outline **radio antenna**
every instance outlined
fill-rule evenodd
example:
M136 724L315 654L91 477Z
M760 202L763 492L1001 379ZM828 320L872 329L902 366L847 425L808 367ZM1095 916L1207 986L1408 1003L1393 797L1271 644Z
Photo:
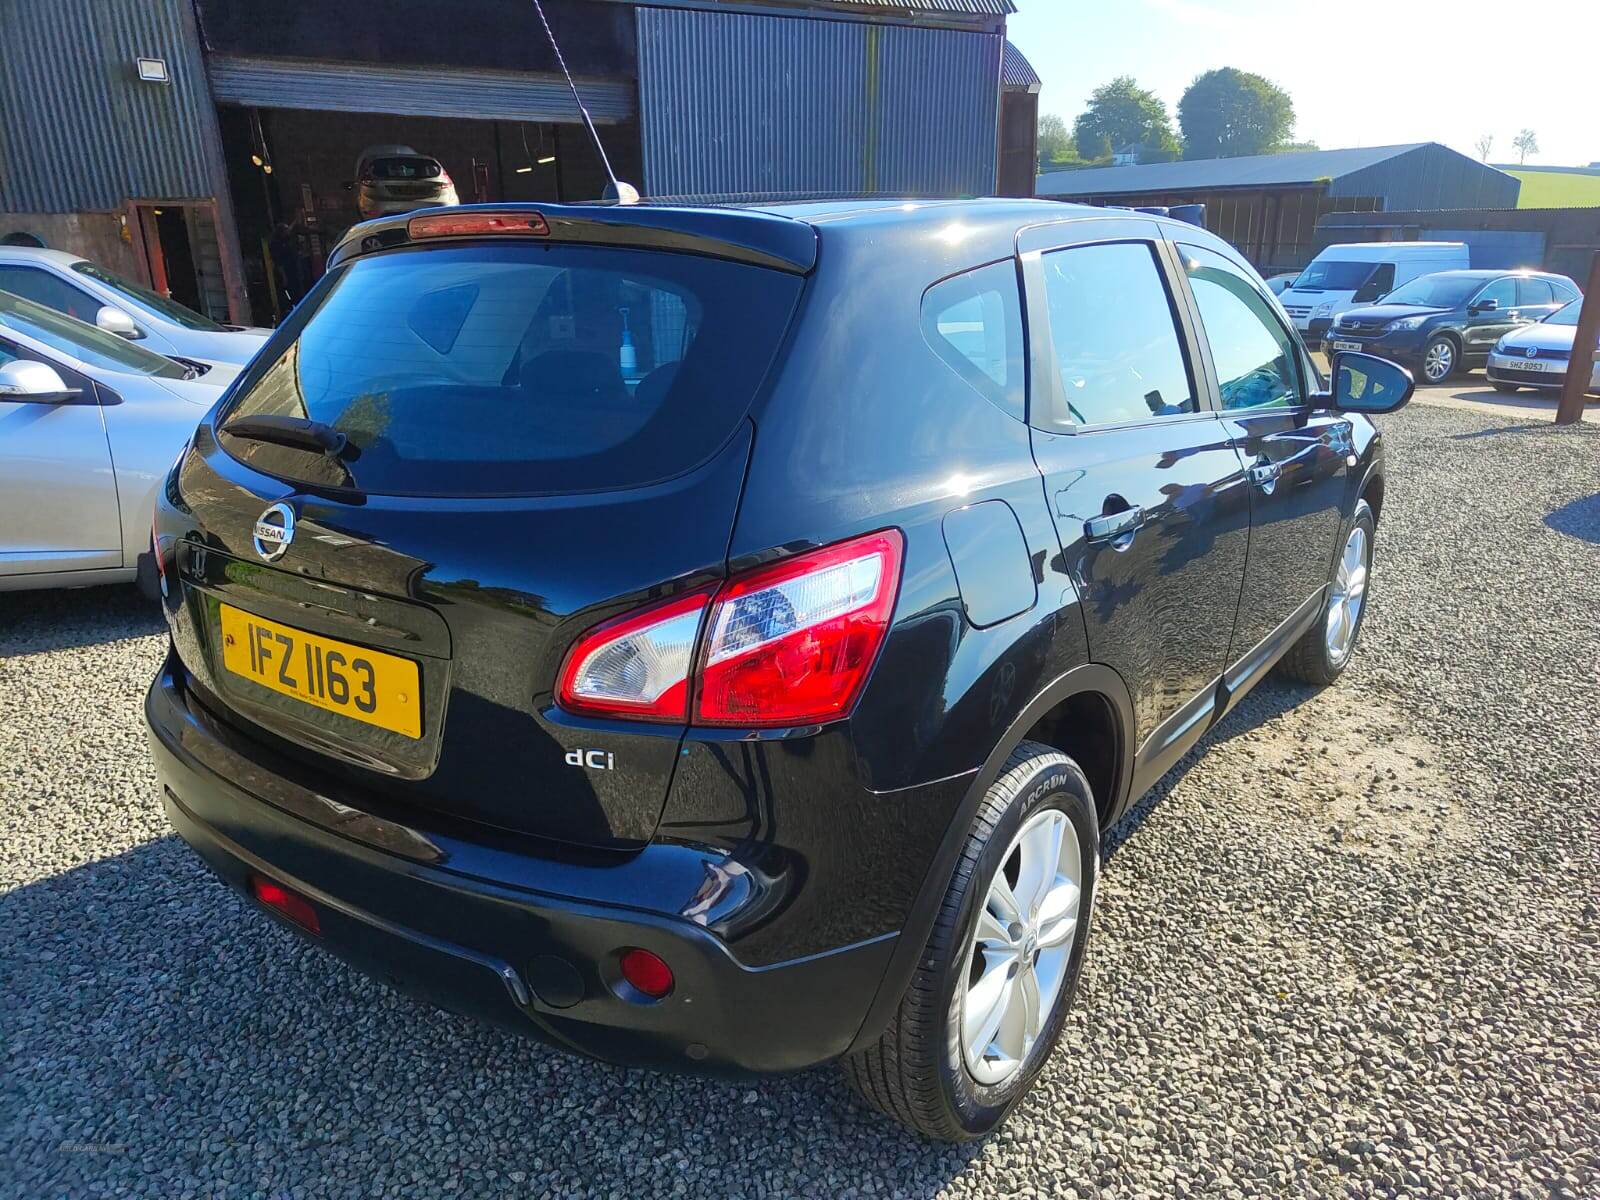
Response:
M621 204L631 204L639 201L639 192L630 184L620 181L616 176L592 118L580 95L548 20L540 0L533 0L533 4L567 83L610 182L605 198Z

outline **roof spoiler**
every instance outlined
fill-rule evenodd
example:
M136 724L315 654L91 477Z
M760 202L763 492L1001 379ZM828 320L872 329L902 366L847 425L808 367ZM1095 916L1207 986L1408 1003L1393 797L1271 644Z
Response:
M817 260L817 233L811 225L791 218L749 209L656 207L651 205L559 204L485 204L453 206L385 217L355 225L340 240L326 261L329 269L365 254L451 239L490 241L503 238L674 251L742 262L796 274L809 274Z

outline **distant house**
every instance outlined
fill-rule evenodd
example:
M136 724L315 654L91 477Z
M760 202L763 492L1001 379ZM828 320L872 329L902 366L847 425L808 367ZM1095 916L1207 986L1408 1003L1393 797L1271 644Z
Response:
M1124 166L1138 164L1146 151L1145 146L1141 143L1130 143L1114 150L1110 159L1110 166Z
M1330 212L1438 209L1515 208L1521 184L1515 177L1435 142L1394 146L1112 166L1041 174L1036 190L1039 197L1101 205L1136 207L1206 204L1206 226L1234 244L1263 272L1300 269L1314 253L1317 219Z

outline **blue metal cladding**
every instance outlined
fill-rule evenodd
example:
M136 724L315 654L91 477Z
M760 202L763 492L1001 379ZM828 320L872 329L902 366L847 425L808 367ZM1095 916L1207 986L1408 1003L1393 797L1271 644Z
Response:
M210 102L198 47L188 34L180 6L188 0L0 0L0 211L27 212L111 211L131 198L184 199L211 196L204 160L203 117ZM171 82L154 84L137 79L136 57L164 59Z
M1382 197L1385 210L1477 208L1515 208L1522 183L1516 178L1438 143L1428 143L1333 179L1328 195L1338 197L1371 195Z
M1032 92L1040 91L1042 81L1031 64L1015 45L1007 41L1004 46L1001 83L1004 89Z
M575 122L581 118L564 77L534 73L417 66L384 67L365 64L213 55L209 62L212 90L218 102L254 106L517 121ZM631 81L578 80L584 101L595 123L617 123L634 115L634 89Z
M747 193L888 192L926 194L987 194L995 189L997 114L1002 35L869 23L641 7L638 11L640 114L647 192L657 195Z

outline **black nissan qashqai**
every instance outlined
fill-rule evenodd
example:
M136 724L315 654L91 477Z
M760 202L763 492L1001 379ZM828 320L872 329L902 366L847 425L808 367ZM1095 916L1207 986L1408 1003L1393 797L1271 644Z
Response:
M430 1002L611 1061L714 1072L780 1071L838 1059L865 1100L927 1136L961 1140L992 1129L1027 1090L1059 1037L1089 936L1103 832L1272 666L1324 685L1345 669L1360 628L1385 484L1379 437L1366 416L1404 404L1412 383L1402 368L1359 354L1339 356L1329 388L1257 275L1218 237L1164 219L1027 200L714 206L470 206L357 225L331 255L328 272L203 423L164 484L153 530L173 646L146 700L151 740L170 821L218 875L269 913L352 963Z

